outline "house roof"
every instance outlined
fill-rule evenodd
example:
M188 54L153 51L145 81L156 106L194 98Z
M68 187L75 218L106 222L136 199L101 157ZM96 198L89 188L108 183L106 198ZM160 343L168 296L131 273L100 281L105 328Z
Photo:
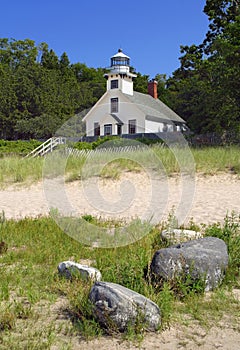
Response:
M118 116L112 113L110 115L116 120L118 124L123 125L124 125L124 124Z
M186 124L186 122L178 115L166 105L158 99L154 99L151 95L141 93L134 91L132 96L119 91L119 93L123 95L129 102L135 104L136 107L144 114L146 119L152 121L165 123L169 123L170 120L176 124ZM82 121L86 121L92 110L96 108L101 100L102 100L109 94L107 90L97 103L92 107L84 117ZM112 113L111 116L115 119L118 124L124 124L121 120L117 115Z
M125 94L123 95L128 98L132 103L136 104L139 109L144 113L147 120L149 120L157 122L168 122L170 121L181 124L186 122L165 104L161 101L159 99L155 99L150 95L137 92L133 91L133 95L129 95Z

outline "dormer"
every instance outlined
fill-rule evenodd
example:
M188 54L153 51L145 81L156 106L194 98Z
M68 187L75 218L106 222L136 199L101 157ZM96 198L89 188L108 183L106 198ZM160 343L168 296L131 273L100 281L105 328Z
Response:
M122 49L119 49L117 54L111 57L111 65L109 69L109 73L105 75L105 76L107 80L107 91L117 89L128 95L133 95L133 78L137 76L136 75L130 72L130 57L129 57L122 52Z

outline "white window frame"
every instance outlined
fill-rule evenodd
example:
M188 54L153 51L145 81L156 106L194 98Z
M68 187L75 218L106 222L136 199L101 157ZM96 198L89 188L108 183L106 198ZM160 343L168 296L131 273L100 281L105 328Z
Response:
M118 79L111 80L111 84L110 82L111 86L111 89L118 89Z
M132 119L128 121L128 133L131 134L135 134L136 132L136 119Z
M119 109L119 102L117 97L115 98L111 98L111 113L118 113Z
M112 135L112 124L105 124L104 127L104 134L105 136Z

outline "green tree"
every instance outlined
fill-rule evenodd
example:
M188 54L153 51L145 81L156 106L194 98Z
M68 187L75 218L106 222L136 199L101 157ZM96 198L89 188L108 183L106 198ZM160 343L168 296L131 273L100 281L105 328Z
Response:
M70 66L70 62L68 57L65 51L61 56L59 62L60 68L61 70L68 69Z
M38 51L34 41L29 39L22 40L18 40L12 39L10 40L6 38L2 38L1 40L0 38L0 62L3 63L7 64L13 68L15 68L19 65L31 65L35 63L37 58L37 55Z
M169 93L167 87L167 78L166 74L157 74L154 79L156 81L158 85L157 86L158 98L163 102L168 105L169 103Z
M237 1L217 0L207 0L204 11L208 16L210 22L208 31L205 39L201 45L181 46L181 53L184 55L180 57L181 67L174 72L172 77L168 79L167 85L169 90L169 98L171 106L185 119L192 130L196 132L216 131L221 133L225 130L239 130L240 112L239 86L240 66L239 54L240 40L240 15Z
M203 48L205 53L211 52L211 48L212 44L217 37L225 31L226 27L228 27L229 23L235 22L237 16L239 16L239 0L206 0L206 4L204 8L204 13L208 16L209 22L209 29L206 35L205 39L200 47Z
M14 78L11 69L6 65L0 63L0 138L9 139L14 138L15 111L17 106L17 97L14 90Z
M142 73L133 71L137 76L138 77L134 78L134 90L138 92L144 93L148 93L148 87L149 75L142 75L140 74Z
M58 69L59 67L59 61L57 56L53 50L52 49L48 50L48 46L44 46L41 58L41 63L44 68L51 69Z

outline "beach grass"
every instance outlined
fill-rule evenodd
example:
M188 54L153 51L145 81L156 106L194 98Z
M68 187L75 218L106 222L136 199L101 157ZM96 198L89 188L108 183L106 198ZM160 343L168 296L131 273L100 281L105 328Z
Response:
M14 184L33 183L41 180L42 176L42 170L44 159L42 158L37 158L27 159L17 156L8 156L6 157L0 158L0 184L3 188L3 186L8 186Z
M141 238L133 244L116 248L94 248L75 240L63 232L52 218L39 217L34 219L26 218L18 221L6 220L3 211L0 215L0 244L0 264L1 272L0 295L0 348L4 350L11 349L72 349L72 342L104 336L105 332L94 319L88 296L92 283L84 282L76 278L70 281L60 277L57 272L57 266L61 261L70 260L87 262L101 271L104 281L115 282L142 294L149 298L159 305L162 313L162 330L177 322L188 326L195 322L206 329L218 325L224 317L229 319L236 329L240 330L239 322L240 304L234 294L234 289L240 289L239 271L240 267L240 218L235 213L225 218L224 224L217 223L210 226L194 227L207 235L219 237L225 241L228 247L230 262L226 277L222 286L206 297L202 290L201 284L196 284L192 289L180 282L174 286L165 282L158 291L149 282L148 272L151 260L155 251L167 245L160 237L160 230L166 223L159 227L142 226L139 231L140 222L131 222L131 232L141 232ZM189 168L201 174L211 175L222 172L240 175L240 148L236 146L221 147L191 148L186 150L154 146L147 150L139 150L132 155L121 153L97 153L91 157L85 155L64 157L60 154L51 158L33 158L29 159L17 156L3 156L0 160L0 186L4 187L14 184L24 185L34 183L41 180L43 176L59 176L59 166L63 170L66 181L72 181L91 176L116 179L125 171L140 172L147 168L159 172L164 172L169 176L177 174ZM108 222L100 221L90 215L85 215L82 219L99 227L115 226L116 230L124 224L117 221ZM141 340L144 335L140 323L128 329L122 337ZM113 329L107 332L119 336Z
M100 176L104 178L109 178L116 179L124 172L132 172L151 171L169 176L184 173L199 173L208 175L212 175L221 172L236 174L240 174L240 148L237 146L194 148L180 148L176 147L168 148L161 145L132 152L95 152L78 156L64 156L60 153L54 153L44 158L25 158L14 156L5 156L0 159L0 184L2 188L14 184L34 183L41 180L43 176L57 176L62 173L67 181L73 181L92 176Z
M196 171L199 172L212 175L221 172L229 172L235 174L240 174L240 146L227 146L225 147L207 147L200 149L191 149L193 156L195 160L196 167Z
M149 282L148 272L151 260L156 250L167 246L167 242L160 240L160 229L164 227L152 227L147 235L133 244L124 247L102 248L95 248L86 245L70 237L61 230L53 219L41 217L36 219L26 218L18 221L6 220L3 212L0 219L0 241L5 243L6 249L0 253L1 278L0 291L0 349L49 349L53 346L58 349L71 349L71 342L74 338L79 341L98 337L106 333L99 325L95 319L88 296L92 283L75 278L68 280L58 275L57 266L61 261L72 260L79 262L87 262L101 271L103 280L120 284L144 295L159 305L162 313L162 330L176 322L184 324L196 322L207 329L217 325L224 315L237 325L240 308L240 304L234 296L232 288L240 288L239 276L240 260L240 218L235 214L226 218L223 225L217 224L200 228L207 235L215 236L224 239L228 246L230 261L227 275L223 284L206 298L199 284L191 288L182 282L174 286L166 283L156 290ZM140 323L130 327L122 337L129 339L141 339L144 335ZM110 223L100 222L90 215L85 215L84 220L103 226ZM108 333L119 336L114 329L107 329ZM123 223L110 222L117 227Z

